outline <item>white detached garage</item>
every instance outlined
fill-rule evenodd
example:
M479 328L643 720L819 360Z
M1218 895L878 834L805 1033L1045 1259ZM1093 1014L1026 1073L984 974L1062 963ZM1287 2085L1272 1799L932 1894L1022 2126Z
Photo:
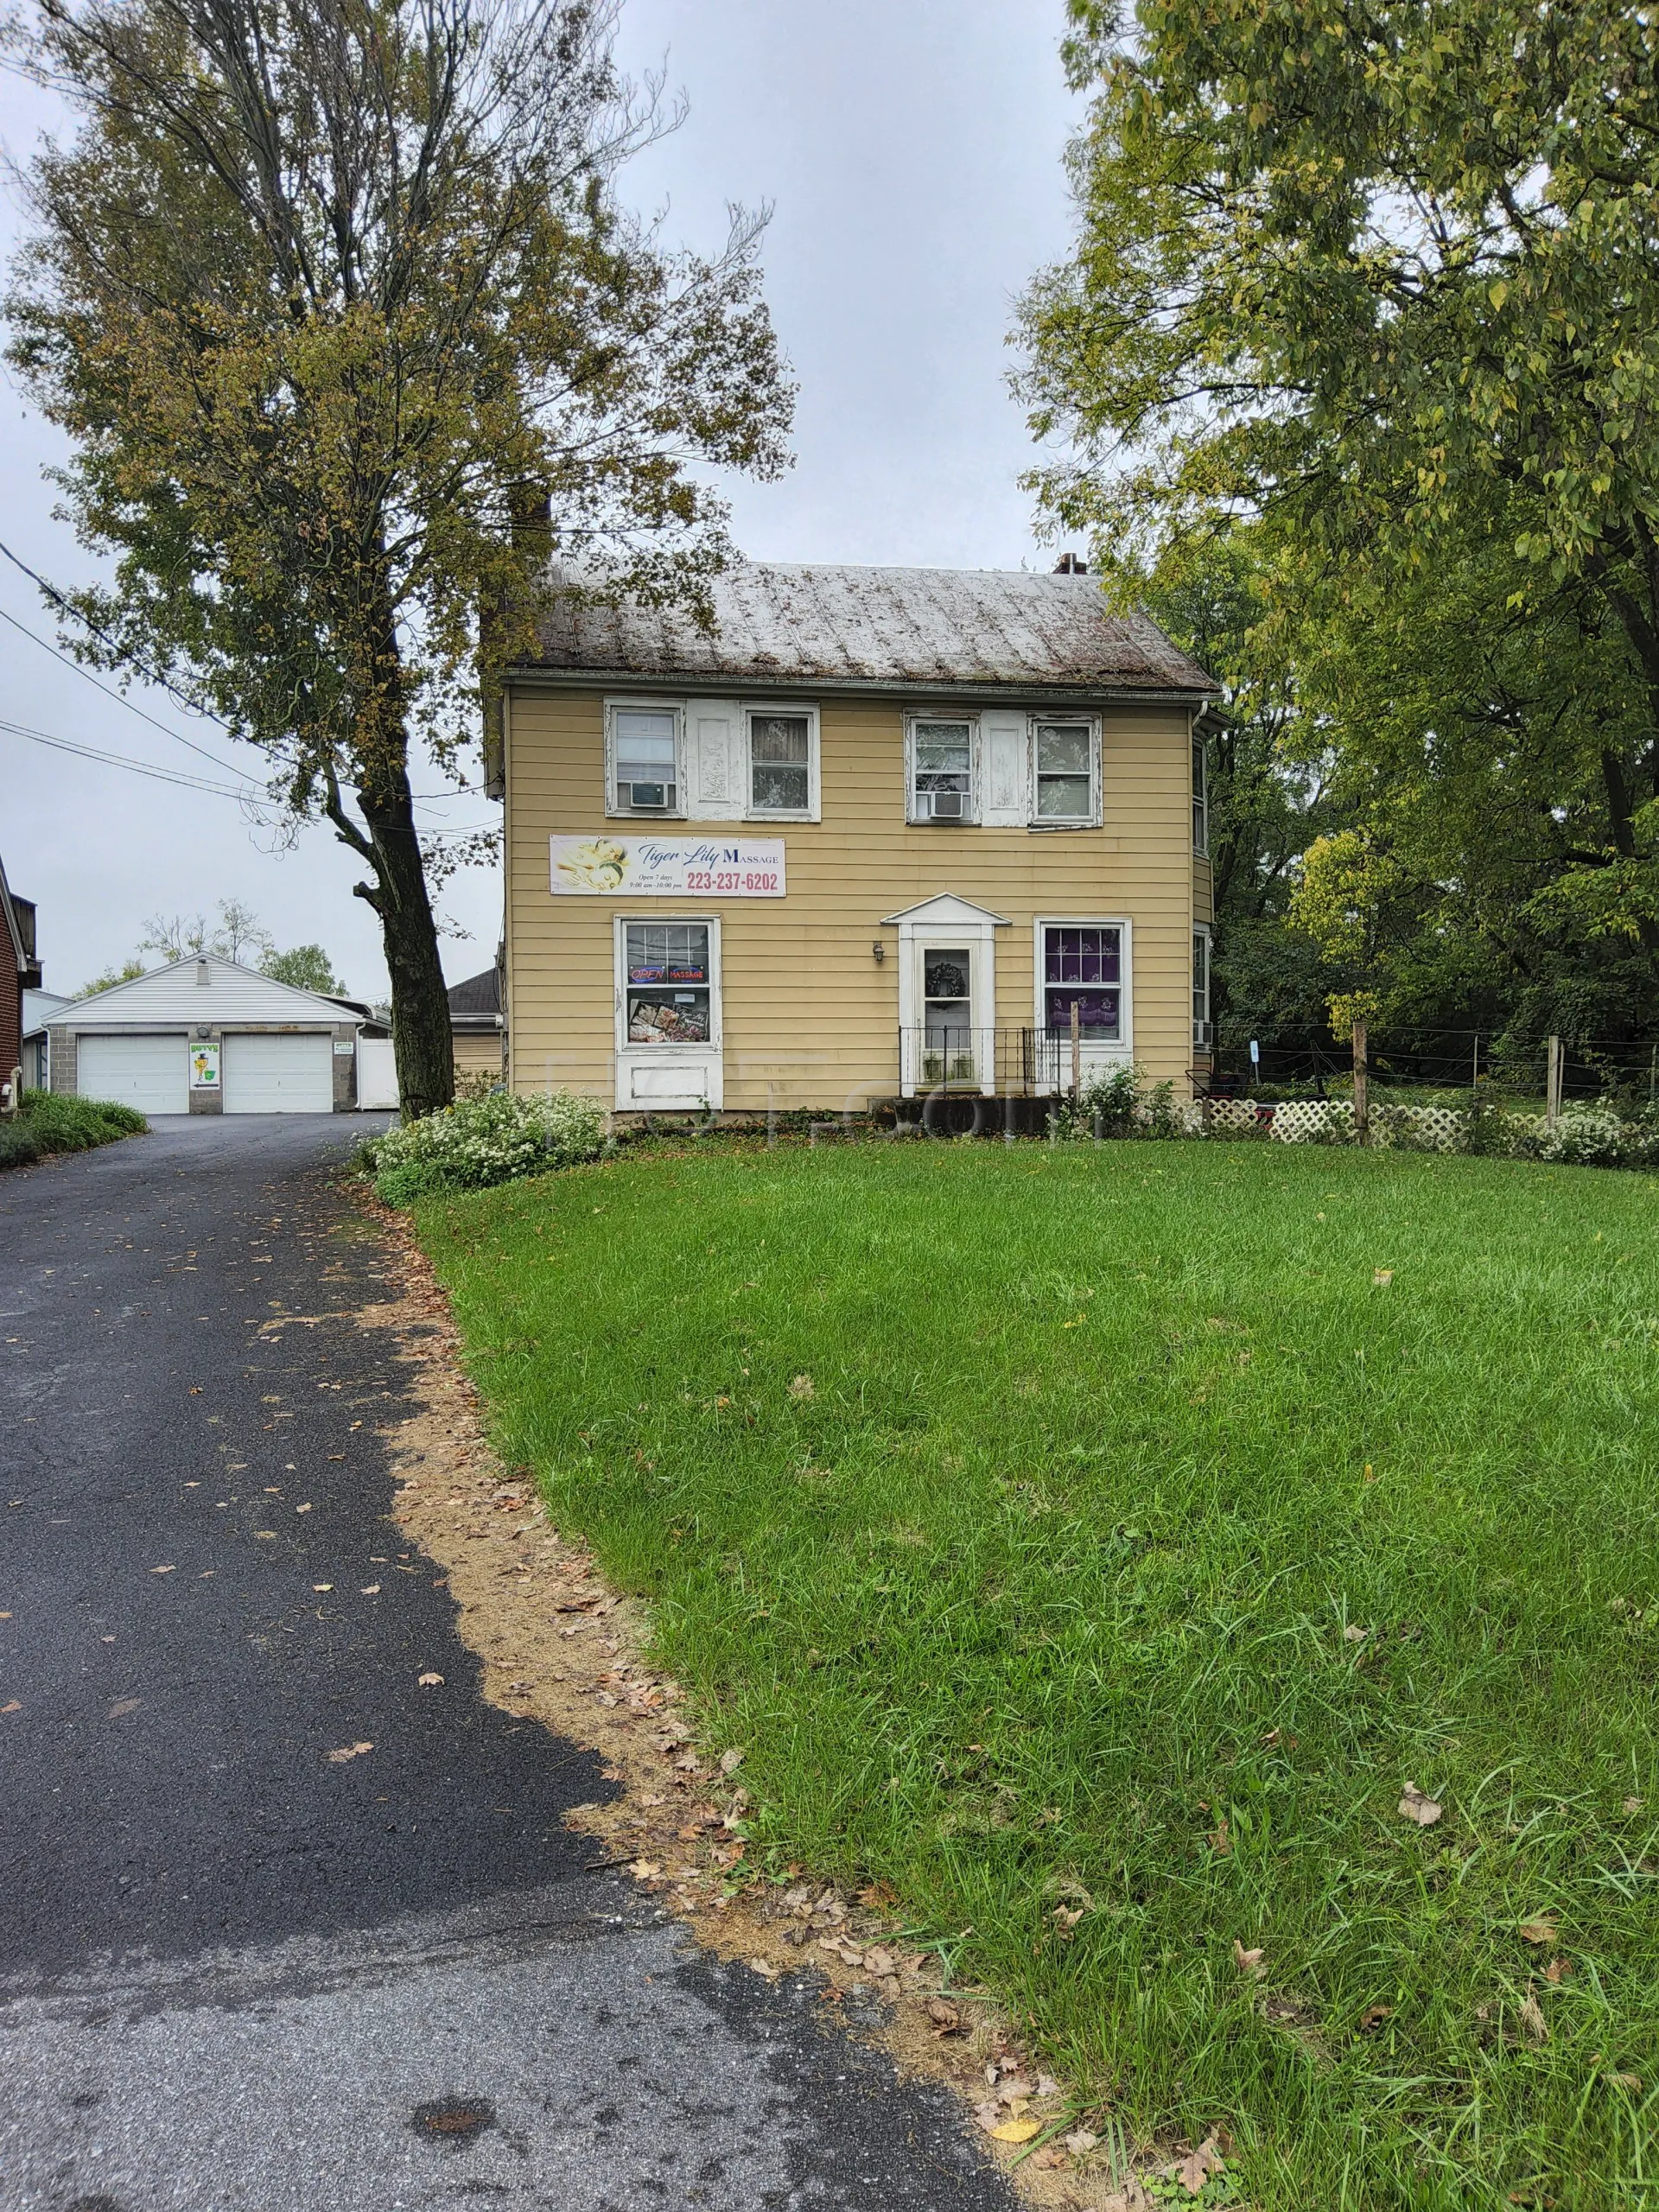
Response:
M49 1026L52 1089L131 1105L149 1116L190 1113L325 1113L351 1109L357 1103L356 1058L361 1018L344 1002L283 984L229 960L210 955L184 960L56 1009Z

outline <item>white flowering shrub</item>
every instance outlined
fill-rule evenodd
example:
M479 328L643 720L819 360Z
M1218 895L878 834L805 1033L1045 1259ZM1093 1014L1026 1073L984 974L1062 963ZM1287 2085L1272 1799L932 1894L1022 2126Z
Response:
M1586 1105L1564 1108L1553 1130L1543 1116L1513 1115L1503 1116L1506 1147L1511 1155L1564 1164L1633 1167L1650 1166L1659 1161L1659 1131L1649 1120L1626 1121L1605 1105Z
M369 1147L365 1164L372 1173L377 1193L386 1204L405 1207L417 1198L441 1191L483 1187L592 1160L605 1149L604 1111L595 1101L562 1092L523 1096L497 1090L481 1098L462 1099L443 1110L397 1128Z

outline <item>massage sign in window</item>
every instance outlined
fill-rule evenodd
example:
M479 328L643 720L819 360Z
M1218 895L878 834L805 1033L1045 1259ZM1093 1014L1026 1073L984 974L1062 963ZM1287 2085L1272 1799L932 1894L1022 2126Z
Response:
M1072 1003L1077 1004L1082 1036L1106 1043L1121 1039L1122 953L1120 928L1113 925L1048 925L1044 931L1044 1020L1049 1031L1070 1032Z
M711 1039L711 980L709 930L706 924L627 924L626 938L627 1039L631 1045L707 1045Z

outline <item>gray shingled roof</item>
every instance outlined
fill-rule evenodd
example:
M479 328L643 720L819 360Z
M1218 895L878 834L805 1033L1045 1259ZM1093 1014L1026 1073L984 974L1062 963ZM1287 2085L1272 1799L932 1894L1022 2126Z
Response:
M716 631L704 633L684 610L591 605L569 594L554 601L542 622L540 668L654 677L906 686L1010 685L1211 693L1218 687L1145 615L1109 613L1097 580L1077 575L752 563L732 568L712 582Z
M453 1022L493 1027L500 1007L499 970L494 967L449 987L448 996Z

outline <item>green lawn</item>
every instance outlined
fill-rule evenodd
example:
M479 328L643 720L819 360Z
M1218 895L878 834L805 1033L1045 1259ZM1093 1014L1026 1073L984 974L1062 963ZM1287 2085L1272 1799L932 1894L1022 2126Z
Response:
M1659 1658L1659 1179L1599 1172L1276 1146L1141 1143L701 1151L613 1162L423 1209L420 1226L455 1300L505 1455L535 1466L561 1524L585 1531L611 1575L652 1599L662 1659L696 1691L761 1806L754 1854L894 1883L913 1926L969 1936L960 1961L1034 2020L1051 2057L1141 2133L1232 2126L1249 2201L1266 2209L1659 2205L1659 1803L1654 1687ZM1420 1829L1395 1810L1408 1781L1445 1803L1440 1824ZM1234 1944L1262 1950L1263 1979L1240 1969Z

